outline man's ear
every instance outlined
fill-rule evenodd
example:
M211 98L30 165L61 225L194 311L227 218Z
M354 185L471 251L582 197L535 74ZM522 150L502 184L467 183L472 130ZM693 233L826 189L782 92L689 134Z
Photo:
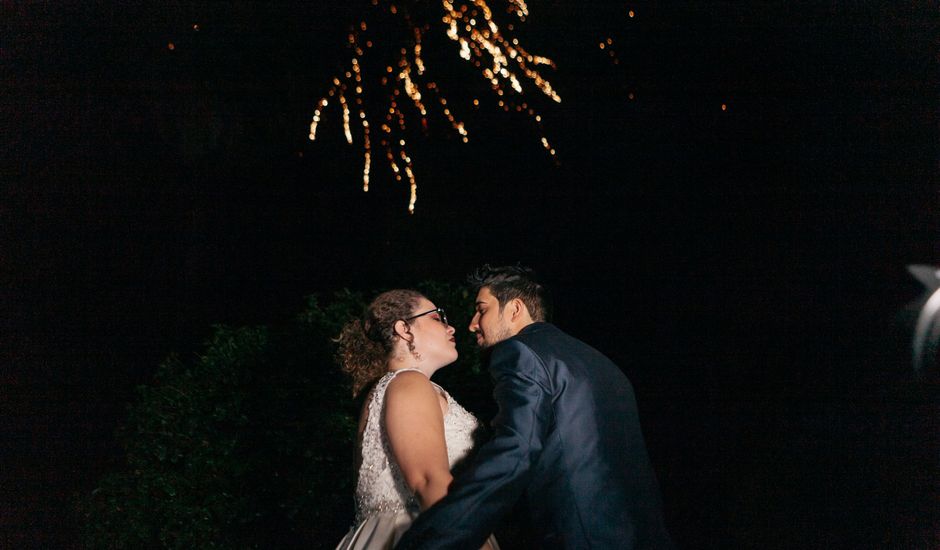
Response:
M520 319L527 312L527 308L524 302L520 298L515 298L509 303L510 309L510 321L516 321Z

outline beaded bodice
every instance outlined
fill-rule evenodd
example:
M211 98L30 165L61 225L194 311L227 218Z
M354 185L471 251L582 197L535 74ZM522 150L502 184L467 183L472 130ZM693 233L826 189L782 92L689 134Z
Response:
M392 455L386 430L384 402L385 390L398 373L413 369L403 369L388 373L379 380L372 393L368 408L368 416L362 437L361 448L362 461L358 474L356 493L356 520L357 524L374 514L384 512L407 512L416 517L419 510L417 499L405 482L403 475ZM451 468L468 454L473 446L473 433L481 425L476 418L457 403L450 395L435 384L447 399L448 409L444 417L444 430L449 464Z

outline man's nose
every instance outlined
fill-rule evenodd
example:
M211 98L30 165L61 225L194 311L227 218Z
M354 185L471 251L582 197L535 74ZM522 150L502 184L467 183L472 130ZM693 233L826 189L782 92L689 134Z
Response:
M478 328L478 324L477 320L478 314L475 314L472 318L468 327L468 328L471 333L475 333L476 332Z

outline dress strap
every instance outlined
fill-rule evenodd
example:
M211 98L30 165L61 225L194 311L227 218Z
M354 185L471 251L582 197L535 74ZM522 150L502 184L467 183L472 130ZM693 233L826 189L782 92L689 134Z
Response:
M413 367L408 367L410 368L405 368L393 371L390 371L391 376L392 378L402 372L409 371L415 371L420 372L424 374L420 369Z

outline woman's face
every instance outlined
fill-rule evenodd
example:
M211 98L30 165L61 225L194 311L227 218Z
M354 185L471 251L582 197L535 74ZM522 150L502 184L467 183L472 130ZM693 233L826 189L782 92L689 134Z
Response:
M455 361L458 356L454 335L455 331L453 327L447 325L437 308L431 301L422 297L411 314L416 317L410 320L410 330L413 336L414 351L420 355L423 361L429 362L429 366L437 368L447 365Z

